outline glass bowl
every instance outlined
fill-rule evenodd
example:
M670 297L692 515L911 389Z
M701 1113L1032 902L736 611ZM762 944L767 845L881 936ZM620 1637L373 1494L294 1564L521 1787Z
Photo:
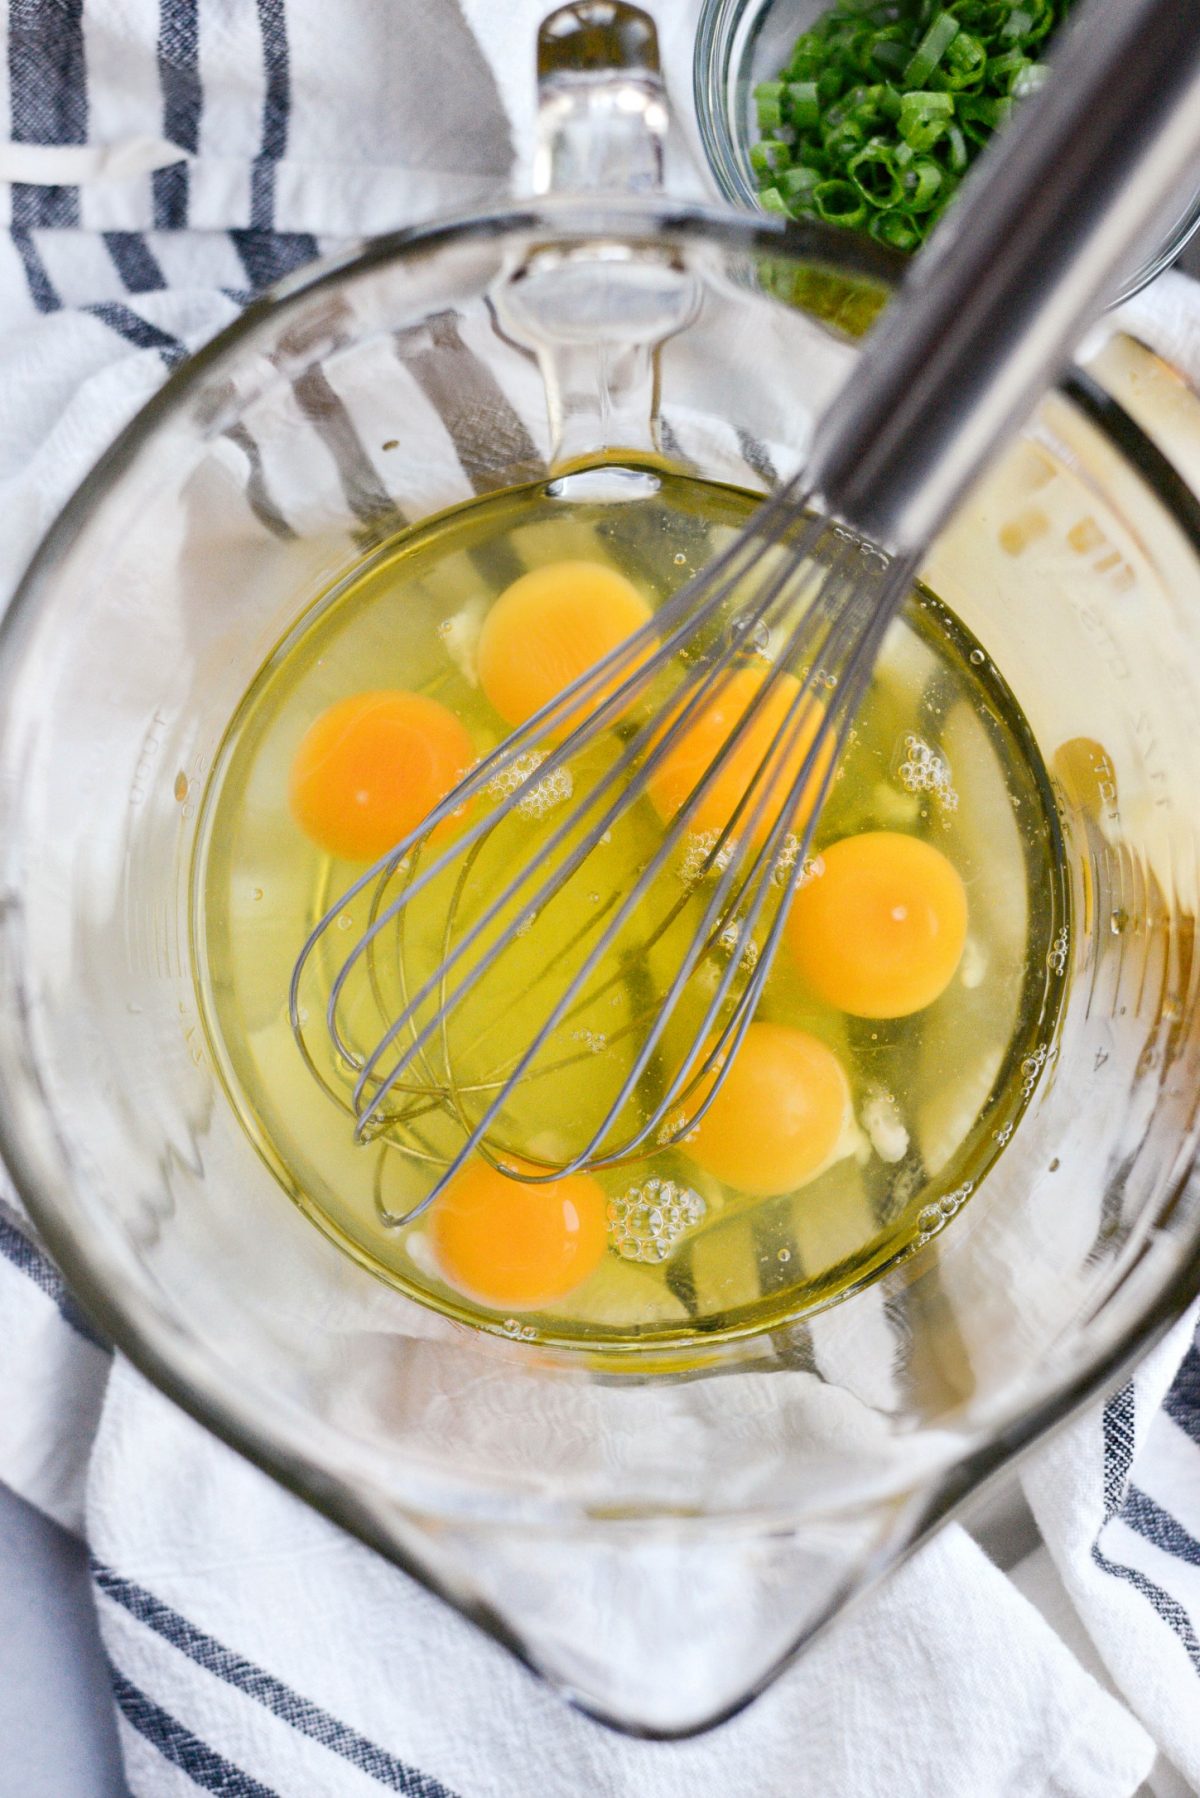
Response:
M749 147L758 138L752 89L760 82L775 79L788 59L794 39L827 9L828 0L702 0L697 32L693 68L694 100L699 134L712 174L723 197L733 204L758 208L757 192L749 159ZM1181 197L1178 212L1156 252L1146 259L1126 281L1114 305L1138 292L1175 260L1200 226L1200 174L1194 191Z

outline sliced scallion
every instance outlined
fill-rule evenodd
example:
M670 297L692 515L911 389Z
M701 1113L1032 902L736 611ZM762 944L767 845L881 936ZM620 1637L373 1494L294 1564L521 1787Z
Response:
M778 79L758 84L752 92L759 139L750 152L751 169L763 207L870 231L880 241L906 252L920 247L952 201L963 176L995 130L1004 126L1013 108L1049 78L1044 44L1068 11L1072 0L835 0L796 40Z

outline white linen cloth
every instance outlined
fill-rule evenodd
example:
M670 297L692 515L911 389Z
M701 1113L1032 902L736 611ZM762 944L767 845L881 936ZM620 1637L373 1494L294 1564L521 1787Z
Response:
M88 1542L130 1785L139 1798L207 1790L244 1798L348 1798L382 1789L424 1798L672 1798L699 1793L735 1798L1125 1798L1141 1786L1161 1745L1190 1790L1200 1789L1200 1366L1193 1315L1150 1357L1132 1383L1030 1460L1025 1482L1058 1577L1057 1602L1088 1629L1107 1691L1022 1592L954 1525L838 1625L747 1714L705 1739L678 1746L631 1743L570 1712L465 1622L216 1442L95 1340L10 1194L0 1205L0 1478ZM530 146L532 38L543 0L345 0L336 8L309 0L9 0L0 89L12 136L0 154L0 504L0 592L6 597L46 524L91 462L178 359L234 316L247 293L340 239L497 196ZM1169 276L1129 314L1138 332L1198 377L1200 292ZM665 60L677 110L687 113L694 0L661 5Z

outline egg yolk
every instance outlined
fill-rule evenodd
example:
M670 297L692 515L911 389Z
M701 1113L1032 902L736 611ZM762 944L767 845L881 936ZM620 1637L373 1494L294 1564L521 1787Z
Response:
M474 746L465 728L447 709L431 698L410 692L385 690L360 693L335 704L316 718L299 745L291 769L289 796L293 816L301 829L330 854L349 860L373 861L386 854L442 800L475 761ZM443 832L452 824L447 819L438 831Z
M478 675L487 700L511 727L523 723L652 618L651 607L627 579L609 566L585 561L562 561L532 570L512 583L496 600L484 620L477 651ZM599 691L593 704L615 691L637 664L632 662ZM637 662L644 661L653 651L649 644ZM559 734L566 734L572 723L567 718Z
M932 845L906 834L878 831L844 838L822 851L814 876L797 891L787 922L787 938L798 968L812 989L832 1006L862 1018L897 1018L929 1006L946 989L958 966L967 936L968 906L963 880L947 858Z
M749 831L752 845L759 848L768 837L825 719L819 701L808 699L805 713L789 725L787 738L773 754L761 780L755 779L802 688L798 679L782 672L688 819L688 829L698 834L724 831L747 792L746 809L734 833ZM647 780L651 801L665 822L679 812L746 712L766 678L766 671L743 667L721 682L711 698L682 725L676 725L671 747ZM799 831L817 800L833 755L832 740L818 756L814 769L798 798L788 828ZM756 826L749 828L764 794L766 798Z
M578 1172L538 1186L508 1177L481 1159L468 1163L452 1180L430 1210L430 1232L438 1261L447 1280L476 1301L494 1309L531 1309L559 1299L578 1287L597 1268L606 1248L606 1200L602 1187L590 1176Z
M719 1091L690 1139L681 1144L684 1153L706 1172L747 1194L764 1197L786 1193L805 1183L827 1163L842 1134L849 1115L850 1097L847 1078L837 1057L824 1043L804 1031L773 1023L750 1024Z

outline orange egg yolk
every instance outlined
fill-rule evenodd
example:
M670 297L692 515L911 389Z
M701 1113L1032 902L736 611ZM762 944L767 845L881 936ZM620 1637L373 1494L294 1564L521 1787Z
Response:
M851 1102L847 1078L837 1057L823 1042L802 1030L760 1021L749 1026L723 1083L683 1151L702 1169L729 1185L755 1197L783 1194L805 1183L829 1161L847 1122Z
M373 861L384 855L417 826L451 790L476 759L471 738L457 718L435 700L412 692L386 690L360 693L333 705L314 721L299 745L291 769L289 796L293 816L305 833L332 855L349 860ZM452 822L448 820L438 829L444 832Z
M495 601L484 621L478 646L478 670L481 687L492 706L510 726L519 726L651 619L651 608L632 584L610 566L584 561L562 561L532 570L512 583ZM591 704L614 692L637 664L632 662L601 689ZM567 718L559 734L567 734L573 720ZM638 662L653 653L648 645Z
M746 794L750 795L733 835L747 834L754 847L760 847L768 837L822 725L825 715L817 700L805 700L806 712L788 726L788 735L771 755L772 743L802 692L800 681L782 672L688 819L688 829L698 834L724 831ZM677 815L750 706L766 679L766 671L743 667L720 682L711 699L682 725L677 725L670 749L647 781L651 800L664 821ZM818 756L813 771L797 798L788 829L798 832L816 803L833 754L832 741ZM768 755L772 756L761 779L755 778ZM766 794L757 823L750 826Z
M447 1281L480 1303L497 1310L536 1308L564 1297L585 1281L597 1268L606 1248L606 1200L602 1187L590 1176L578 1172L539 1186L508 1177L481 1159L465 1165L431 1207L429 1226L436 1256Z
M930 844L906 834L879 831L847 837L822 850L815 873L797 892L787 922L787 939L798 968L813 991L831 1005L860 1018L904 1017L931 1004L946 989L958 966L967 936L968 906L963 880L945 856Z

